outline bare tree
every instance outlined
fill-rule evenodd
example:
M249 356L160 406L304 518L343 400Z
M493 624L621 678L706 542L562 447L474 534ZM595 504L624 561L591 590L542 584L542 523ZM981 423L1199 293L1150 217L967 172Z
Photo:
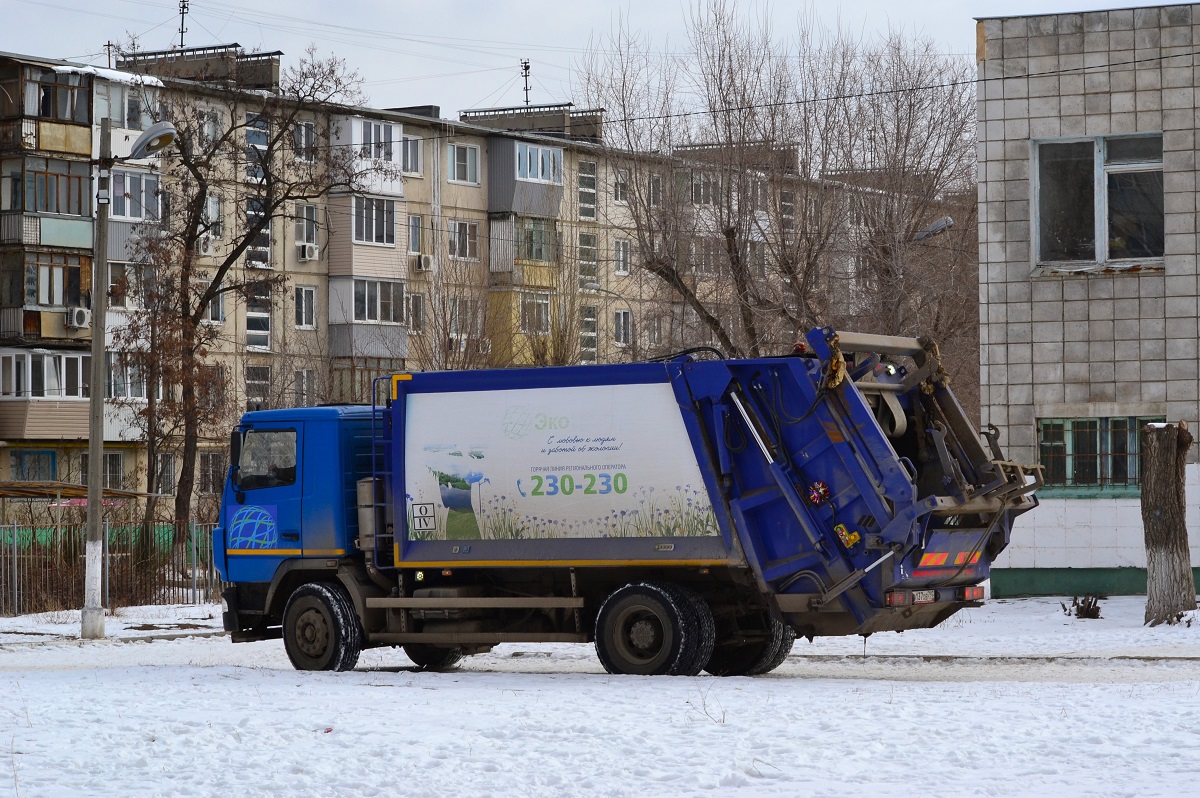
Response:
M952 337L973 335L977 252L963 239L974 233L974 109L965 62L937 54L930 42L891 34L878 44L865 43L801 18L796 38L788 43L774 38L764 23L742 22L730 3L714 0L695 4L688 20L693 60L655 55L650 43L621 26L583 68L587 103L606 108L605 147L616 172L610 192L620 203L609 223L627 230L637 245L635 264L667 287L665 299L681 304L714 343L734 355L755 355L778 349L812 326L830 323L896 333L926 332ZM947 215L954 218L953 235L920 236Z
M1186 523L1185 472L1187 453L1194 440L1184 421L1178 424L1146 425L1141 432L1141 452L1142 474L1141 507L1147 559L1147 600L1144 623L1154 626L1163 623L1176 623L1181 613L1196 609L1196 589L1191 563Z
M150 267L154 290L144 309L130 314L125 333L132 357L139 358L151 385L164 384L163 398L147 403L145 424L149 443L169 438L179 442L180 462L173 518L182 523L190 518L199 440L211 432L216 419L210 359L221 332L205 321L214 304L229 296L264 305L272 313L271 294L278 291L282 277L267 271L272 231L291 219L297 205L317 201L334 193L360 191L369 179L392 169L347 147L330 146L335 134L330 110L360 101L359 78L339 58L320 59L311 48L296 66L284 70L276 91L247 91L238 87L237 73L177 86L168 79L162 102L163 113L179 130L175 145L161 160L163 192L169 209L151 235L143 235L138 259ZM156 493L155 468L148 471L147 491Z
M409 319L409 353L423 368L435 370L464 370L484 367L492 361L493 335L499 335L510 326L500 321L493 323L490 316L486 267L479 262L440 257L427 282L409 282L408 289L422 295L420 319Z

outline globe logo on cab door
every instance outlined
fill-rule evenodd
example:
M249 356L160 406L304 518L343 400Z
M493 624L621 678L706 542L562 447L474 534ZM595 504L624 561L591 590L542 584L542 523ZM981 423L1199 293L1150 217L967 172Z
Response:
M247 506L240 509L231 519L228 549L262 549L274 547L278 542L277 526L272 514L265 508L258 506Z

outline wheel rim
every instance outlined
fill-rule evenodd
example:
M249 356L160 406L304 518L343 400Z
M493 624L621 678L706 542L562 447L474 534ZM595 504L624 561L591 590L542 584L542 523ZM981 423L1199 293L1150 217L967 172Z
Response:
M314 659L320 658L328 649L330 637L330 628L328 620L323 612L315 608L309 608L302 613L297 620L294 639L298 647L303 654Z
M615 626L617 632L615 644L621 656L631 662L641 666L650 664L663 653L667 637L663 620L658 614L648 608L639 606L625 609L618 617Z

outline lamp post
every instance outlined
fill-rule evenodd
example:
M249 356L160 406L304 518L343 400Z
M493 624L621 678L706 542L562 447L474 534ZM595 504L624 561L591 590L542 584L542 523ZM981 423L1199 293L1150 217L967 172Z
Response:
M92 275L92 301L93 323L91 337L91 368L89 390L89 431L84 603L81 616L81 639L101 639L105 637L104 610L102 604L103 530L103 425L105 370L105 350L108 274L108 235L110 192L110 169L119 161L140 159L163 149L173 142L177 134L175 127L168 122L159 122L147 129L135 142L129 156L117 158L112 155L111 124L109 118L103 118L100 129L99 157L94 163L98 167L97 214Z
M617 298L626 304L629 314L629 341L631 360L636 356L637 337L636 336L636 324L632 305L628 299L622 295L614 291L602 287L596 282L589 282L582 285L583 290L591 292L605 294Z

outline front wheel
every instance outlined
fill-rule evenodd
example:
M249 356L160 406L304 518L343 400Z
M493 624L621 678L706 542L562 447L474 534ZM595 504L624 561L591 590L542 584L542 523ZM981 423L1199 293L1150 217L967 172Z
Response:
M363 646L362 631L350 597L340 584L311 583L300 586L289 598L284 612L283 635L286 653L297 670L325 671L343 671L352 669L357 662Z

